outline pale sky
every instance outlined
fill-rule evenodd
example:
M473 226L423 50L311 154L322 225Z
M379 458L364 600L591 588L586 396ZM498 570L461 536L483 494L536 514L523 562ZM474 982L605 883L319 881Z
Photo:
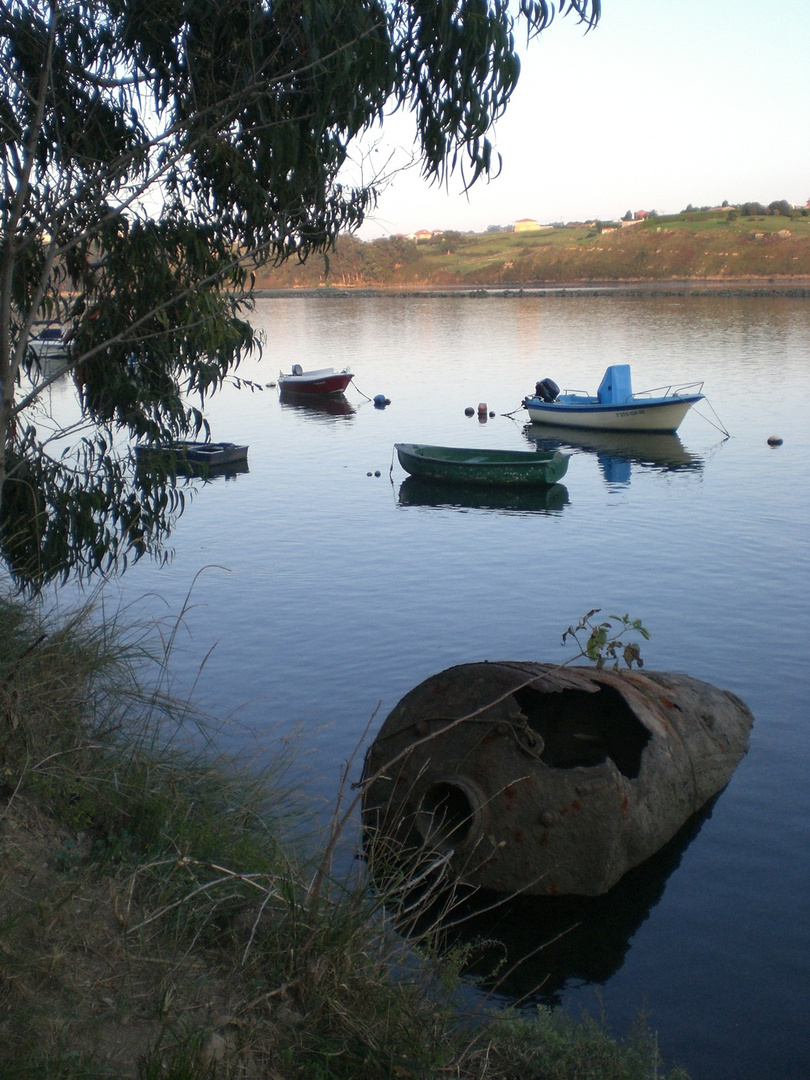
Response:
M446 189L428 186L413 169L397 174L359 234L364 239L425 229L483 230L528 216L542 222L620 218L629 210L679 211L686 207L752 200L768 203L781 198L802 206L810 197L810 0L777 0L772 5L750 0L605 0L598 28L586 34L571 16L555 18L552 27L522 51L522 71L518 88L491 141L504 160L501 175L487 183L479 181L465 197L460 175L451 177ZM404 117L392 117L370 160L382 164L397 146L395 161L406 161L413 134Z

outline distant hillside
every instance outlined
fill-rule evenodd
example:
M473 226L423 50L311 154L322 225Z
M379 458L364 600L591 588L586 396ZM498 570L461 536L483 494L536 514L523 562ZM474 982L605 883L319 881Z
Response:
M810 279L810 216L804 211L747 214L733 207L646 218L643 222L558 226L537 232L442 233L420 242L398 236L366 243L344 236L328 259L314 258L303 264L293 262L275 270L263 270L256 279L258 289L312 288L327 285L347 287L505 287L603 282L725 281Z

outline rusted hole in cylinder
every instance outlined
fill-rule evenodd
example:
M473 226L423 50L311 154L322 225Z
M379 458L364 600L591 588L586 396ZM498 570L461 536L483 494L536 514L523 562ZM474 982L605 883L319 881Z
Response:
M430 785L424 792L416 819L416 825L423 839L433 847L442 850L458 847L470 838L481 803L468 784L455 780L442 780Z
M527 719L529 726L542 737L545 745L540 759L551 768L593 767L610 758L622 774L630 778L638 777L641 766L641 754L651 735L633 712L620 693L611 687L602 686L596 693L574 690L545 693L530 686L516 691L514 697Z

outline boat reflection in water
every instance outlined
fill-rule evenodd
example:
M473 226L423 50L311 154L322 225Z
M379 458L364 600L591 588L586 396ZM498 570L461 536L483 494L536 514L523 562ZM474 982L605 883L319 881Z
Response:
M246 447L238 447L232 444L207 444L214 449L209 459L193 453L184 454L180 451L174 453L169 449L141 446L135 447L136 467L141 480L151 485L165 483L179 478L208 481L220 478L227 480L235 479L237 475L250 473ZM218 457L216 453L216 447L222 447L226 450ZM229 457L227 447L233 447L233 453ZM192 447L199 444L185 444Z
M328 423L343 419L352 419L356 412L356 407L342 394L334 396L318 396L301 394L286 390L279 390L279 400L283 409L298 413L302 419L318 423Z
M567 987L604 984L622 968L635 934L662 898L668 882L692 841L696 838L721 793L689 819L663 848L627 874L602 896L515 897L506 900L482 891L445 914L447 948L460 945L471 946L471 958L465 973L475 978L476 985L515 1005L559 1005ZM436 913L427 912L415 929L425 928Z
M402 507L421 506L467 511L474 510L515 514L542 513L559 513L568 502L568 490L562 483L546 486L534 487L485 486L441 483L410 476L404 480L399 489L398 505Z
M705 459L688 451L677 434L584 430L574 432L570 429L548 425L529 424L524 426L524 435L529 442L545 450L577 451L596 455L604 479L607 483L628 485L631 480L633 466L661 473L702 471Z
M220 464L206 464L184 463L177 467L177 474L190 478L201 479L207 481L223 477L226 481L234 479L239 475L249 474L249 467L247 459L243 460Z

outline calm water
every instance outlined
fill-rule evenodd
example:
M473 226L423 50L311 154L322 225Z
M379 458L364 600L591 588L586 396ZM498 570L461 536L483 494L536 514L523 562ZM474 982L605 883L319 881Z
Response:
M229 388L209 408L213 437L250 443L249 473L202 485L171 537L175 557L166 568L138 565L110 590L148 610L177 612L190 594L177 675L205 705L235 719L220 738L271 756L280 737L295 730L308 790L329 804L341 771L372 717L371 736L405 691L450 664L478 659L564 659L560 633L591 607L640 617L653 635L642 651L649 668L682 671L737 692L756 715L750 751L700 827L599 909L580 912L583 928L569 955L550 957L545 993L572 1010L602 1008L618 1033L645 1007L667 1062L688 1066L696 1079L785 1080L810 1076L810 801L807 637L810 505L810 304L780 299L491 298L267 300L259 303L254 319L266 332L264 358L239 372L265 385L296 360L306 367L351 365L357 376L344 411L282 405L274 388L256 394ZM564 488L551 501L496 503L451 494L439 501L410 483L391 457L396 440L527 448L534 445L518 405L537 380L548 375L562 387L594 390L607 363L631 362L636 390L702 379L710 403L732 436L725 441L705 403L665 445L620 447L597 439L573 452ZM539 944L548 914L528 904L498 921L503 938ZM539 961L504 989L519 996L545 971ZM463 412L481 401L497 415L483 423ZM381 392L392 400L384 411L365 400ZM772 433L785 439L778 450L766 445Z

